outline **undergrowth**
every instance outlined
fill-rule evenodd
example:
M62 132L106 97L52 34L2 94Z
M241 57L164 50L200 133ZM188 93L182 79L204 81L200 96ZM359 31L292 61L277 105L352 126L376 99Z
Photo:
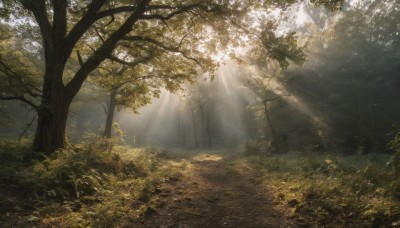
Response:
M310 227L400 227L400 177L397 172L399 168L392 159L398 159L393 156L378 154L343 156L336 153L311 153L291 152L291 153L261 157L257 156L247 159L252 167L262 171L265 187L274 189L278 203L289 209L288 213L296 220L300 226Z
M153 203L152 196L158 192L162 183L179 178L182 167L176 166L161 158L157 152L149 148L131 148L120 146L110 146L110 142L97 138L95 140L87 141L82 145L69 149L58 151L51 156L39 161L31 159L29 148L29 142L0 141L0 154L1 158L0 167L0 204L1 208L0 223L5 227L29 227L33 226L52 227L112 227L122 223L131 221L144 216Z

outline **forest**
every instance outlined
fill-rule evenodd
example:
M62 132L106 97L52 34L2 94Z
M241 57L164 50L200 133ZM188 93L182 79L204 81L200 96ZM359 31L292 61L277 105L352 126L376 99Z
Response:
M87 0L0 0L0 227L157 227L161 228L222 227L336 227L400 227L400 91L400 2L395 0Z

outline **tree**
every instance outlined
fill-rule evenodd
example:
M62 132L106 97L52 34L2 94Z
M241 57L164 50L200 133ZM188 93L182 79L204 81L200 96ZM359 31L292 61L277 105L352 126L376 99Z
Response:
M42 42L44 57L43 83L40 104L37 109L38 115L38 120L33 147L35 151L53 152L57 148L63 148L66 144L66 138L65 134L68 111L72 101L91 72L104 64L106 60L120 61L121 55L130 54L131 44L138 44L150 43L167 51L172 51L199 63L206 69L212 68L211 60L209 51L215 50L216 47L226 44L233 36L238 35L233 30L238 21L245 16L244 12L254 8L270 4L270 1L262 2L257 1L245 3L240 1L215 1L211 0L203 1L172 1L168 3L164 1L138 0L134 1L84 0L75 1L59 0L55 1L35 0L3 0L2 18L9 19L11 13L17 18L28 18L27 22L34 21L38 25ZM80 66L72 70L70 75L66 73L66 66L78 60ZM188 30L193 32L187 42L179 43L182 36L186 34ZM81 47L89 46L92 51L85 54L80 52ZM132 57L123 65L128 65L136 60ZM247 17L246 23L251 24L251 17ZM208 36L215 33L218 39Z
M287 91L282 90L279 80L279 76L282 76L282 71L286 70L290 63L301 64L305 61L306 57L302 47L298 47L294 31L280 36L276 35L277 25L271 22L267 22L264 26L259 38L261 42L250 50L250 52L247 56L247 62L252 68L251 72L244 72L243 82L247 87L251 89L258 98L263 107L263 112L266 125L264 132L265 137L269 131L270 132L271 138L271 144L275 146L279 143L277 132L270 115L270 107L272 102L281 100L283 96L289 96Z
M139 59L135 64L128 67L117 62L108 64L108 68L101 69L97 70L111 76L102 75L104 76L93 75L93 81L109 92L109 102L106 108L107 118L103 136L109 138L112 136L112 125L114 117L114 112L117 107L131 110L137 113L137 109L149 103L152 97L159 97L160 93L160 88L165 88L171 92L175 92L181 89L181 85L185 82L192 82L197 74L197 65L192 60L185 58L181 58L173 53L165 52L161 49L155 46L151 46L146 48Z
M286 73L285 86L293 92L293 94L314 108L327 127L320 129L330 145L342 146L353 152L368 152L376 149L381 150L386 141L393 124L399 121L399 110L396 103L399 92L398 87L399 82L398 75L400 55L399 48L399 33L395 25L400 18L400 9L395 7L396 1L390 0L362 3L361 7L356 7L347 11L324 31L310 31L314 36L309 41L305 51L308 56L308 60L303 67L290 70Z
M64 148L66 142L65 135L66 121L70 104L89 74L108 58L118 61L118 53L129 53L130 45L122 40L140 43L151 43L168 51L173 50L185 50L182 48L178 49L173 45L177 43L175 38L188 29L201 17L207 17L218 10L219 6L211 2L201 3L184 2L166 5L159 2L150 4L151 0L135 1L130 4L124 1L114 2L103 0L89 2L85 1L76 1L68 3L66 0L49 2L45 1L36 1L22 0L20 2L25 10L29 11L33 16L40 29L45 57L45 62L41 102L38 111L39 118L33 146L35 150L50 152L57 148ZM77 58L82 65L75 71L73 76L69 79L65 74L65 68L68 61L74 61L72 53L77 53ZM93 48L93 52L86 56L82 56L78 49L87 41L92 41L89 46L99 44ZM92 35L98 27L105 28L103 40L99 40ZM200 56L199 51L194 48L188 53L181 51L182 56L195 59L190 56ZM14 2L4 1L5 6L17 8L21 6ZM195 60L201 63L208 64L199 57ZM201 27L195 26L200 34ZM174 36L166 37L167 33ZM162 36L164 40L156 39ZM194 40L200 36L193 36ZM172 32L166 32L171 28Z

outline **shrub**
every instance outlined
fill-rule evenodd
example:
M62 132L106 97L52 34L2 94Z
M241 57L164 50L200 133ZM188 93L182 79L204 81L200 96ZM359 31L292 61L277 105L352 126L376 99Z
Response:
M111 159L111 155L102 151L93 151L86 149L77 151L71 150L61 150L42 161L38 161L33 165L21 171L20 176L21 177L20 184L24 189L31 192L33 199L38 200L52 199L61 201L68 199L78 198L85 195L91 195L103 189L106 182L104 173L111 173L117 171L119 164Z
M385 165L389 157L385 154L370 154L366 155L356 154L349 156L342 156L338 153L320 153L310 152L306 153L294 152L283 154L276 154L266 157L252 157L251 161L263 174L266 186L274 190L279 201L284 205L291 208L290 212L293 217L303 221L310 226L321 227L388 227L400 221L400 211L399 202L400 182L399 175L395 175L393 166ZM329 225L335 220L335 226Z
M248 155L257 155L266 154L268 150L268 142L260 140L247 140L244 147L244 153Z

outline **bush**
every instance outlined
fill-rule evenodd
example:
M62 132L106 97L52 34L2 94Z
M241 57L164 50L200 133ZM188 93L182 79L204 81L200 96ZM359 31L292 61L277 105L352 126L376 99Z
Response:
M388 164L391 168L394 175L400 175L400 129L394 136L392 140L388 143L388 148L394 153L390 160L389 159Z
M94 151L87 149L81 150L61 150L42 161L38 161L33 165L24 169L20 174L20 185L29 192L30 190L33 199L38 200L53 199L59 201L76 198L87 195L91 195L104 189L107 182L105 174L117 172L121 169L118 162L113 161L110 153L103 151Z
M268 148L268 144L266 141L258 140L248 140L245 144L244 149L244 153L248 155L258 155L265 154L268 152L269 146Z
M110 141L95 137L91 137L86 139L82 145L59 151L39 161L35 160L32 156L28 159L30 142L24 143L16 141L0 141L0 155L8 160L0 160L0 219L4 226L13 226L18 221L17 227L30 227L34 224L43 227L57 227L61 225L67 227L114 227L124 219L130 219L130 216L140 216L142 208L147 208L147 204L152 204L154 194L160 191L160 184L173 179L178 179L187 163L170 162L163 160L159 154L150 148L131 148L112 144L110 149ZM22 211L28 216L20 216Z
M0 183L10 185L17 183L19 180L18 174L24 167L28 165L29 161L26 159L31 152L30 147L31 142L26 139L20 141L10 140L0 140Z
M121 156L126 150L118 148L111 150L109 145L113 143L108 140L98 140L87 141L83 147L60 150L40 161L23 159L30 153L29 148L29 142L0 141L0 155L2 158L0 164L0 181L4 184L13 185L27 194L34 201L49 200L61 201L76 199L83 196L87 196L106 191L113 183L113 178L119 179L145 177L151 172L156 171L159 159L155 153L150 153L148 150L138 154L135 158L126 158L122 159Z
M385 154L377 154L342 156L338 153L310 153L290 152L285 154L276 154L266 157L253 157L250 161L263 173L267 186L272 187L275 191L278 200L284 205L291 208L291 216L304 222L307 226L316 227L387 227L400 221L400 211L399 202L400 182L399 175L394 175L393 163L385 164L389 157ZM329 225L335 220L334 226Z

